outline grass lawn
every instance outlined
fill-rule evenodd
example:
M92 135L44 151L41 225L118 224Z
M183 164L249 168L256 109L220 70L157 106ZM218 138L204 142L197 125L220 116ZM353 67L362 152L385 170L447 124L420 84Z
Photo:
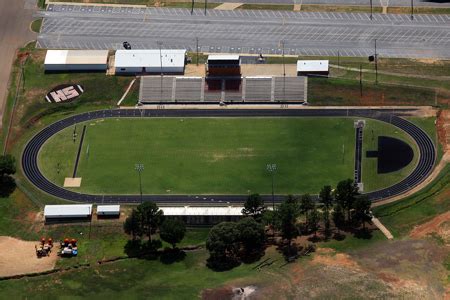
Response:
M31 24L31 30L34 32L39 33L41 28L43 19L41 18L34 20Z
M400 85L393 85L385 83L363 82L363 94L361 98L360 85L358 80L346 78L310 78L308 81L308 101L313 105L397 105L435 105L435 91L424 87L416 87Z
M78 176L83 177L81 191L92 193L137 193L138 179L134 166L138 162L144 163L145 167L142 177L144 193L162 194L195 193L218 193L244 194L254 192L269 194L271 190L270 179L266 170L266 163L276 163L278 168L275 180L275 189L277 193L295 193L302 192L317 193L323 184L333 184L352 175L354 151L354 132L352 119L312 118L167 118L163 119L131 120L103 120L89 123L83 147ZM47 142L40 154L40 166L47 178L61 185L65 176L71 176L78 144L72 142L73 128L68 128ZM59 161L62 171L57 175L56 166ZM345 143L345 155L342 153ZM77 131L82 132L79 125Z
M447 165L435 181L424 189L416 194L401 201L374 208L374 213L391 232L396 237L401 237L406 235L412 230L415 225L421 224L426 222L438 215L450 211L449 193L450 189L450 165Z
M394 127L386 123L378 121L367 122L364 129L363 146L362 180L364 184L364 191L370 191L377 190L392 184L398 182L412 172L416 165L418 160L418 150L417 146L411 138L401 130ZM366 158L366 152L370 150L377 150L378 146L378 136L388 136L397 138L406 142L412 147L415 155L411 163L402 169L397 171L385 174L377 174L377 158Z

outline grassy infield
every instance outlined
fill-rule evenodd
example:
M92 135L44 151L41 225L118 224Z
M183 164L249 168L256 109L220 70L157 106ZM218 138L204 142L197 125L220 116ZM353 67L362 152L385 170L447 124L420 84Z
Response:
M218 286L230 280L237 279L249 281L255 274L250 265L243 265L230 272L216 273L210 271L203 265L207 254L203 251L188 253L184 261L168 265L155 261L128 260L99 267L48 276L1 282L0 287L3 295L19 296L42 291L49 295L99 295L108 296L113 294L125 296L136 295L148 295L155 298L166 298L170 297L189 298L196 297L202 288ZM40 76L42 69L38 52L32 51L34 60L27 62L25 70L25 97L20 97L12 132L11 152L18 157L25 141L39 128L67 114L113 105L126 87L130 79L118 77L106 77L101 74L60 74ZM26 239L36 239L42 235L57 237L69 235L75 236L80 231L86 233L80 238L83 255L76 259L59 261L59 265L74 265L87 262L93 262L99 258L123 255L123 246L127 238L121 233L121 226L93 226L91 241L87 239L88 226L71 226L41 227L35 223L33 212L37 210L28 197L18 190L8 199L3 199L0 203L0 235L11 235ZM448 202L442 202L442 192L449 188L449 175L440 177L436 184L422 192L399 203L374 210L398 238L404 236L412 226L429 219L436 214L449 210ZM52 107L41 99L49 87L66 81L83 84L88 92L77 102ZM377 231L371 241L349 237L340 242L329 242L325 245L341 251L346 251L384 240ZM19 172L17 179L20 185L32 195L31 199L46 202L56 201L30 187ZM194 244L203 243L208 230L189 230L185 244ZM274 277L260 274L258 281L271 281ZM414 120L425 124L427 128L431 128L432 121ZM267 255L279 258L277 253L270 251ZM11 109L11 92L7 109ZM14 89L15 83L14 79L11 85Z

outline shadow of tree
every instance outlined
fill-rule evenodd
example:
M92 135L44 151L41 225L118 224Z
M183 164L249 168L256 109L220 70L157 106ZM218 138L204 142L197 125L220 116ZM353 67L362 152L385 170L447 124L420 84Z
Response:
M161 253L160 257L160 261L164 264L171 264L177 262L183 261L185 259L186 255L187 254L183 251L177 248L175 249L167 248Z
M4 176L0 176L0 197L5 198L10 196L14 191L16 187L16 184L14 178L8 175L2 175Z

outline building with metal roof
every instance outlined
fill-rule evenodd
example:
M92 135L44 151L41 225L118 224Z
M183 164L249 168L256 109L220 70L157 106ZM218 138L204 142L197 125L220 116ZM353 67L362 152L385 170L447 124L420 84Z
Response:
M51 219L61 219L84 218L90 218L92 214L92 204L71 204L69 205L46 205L44 208L44 216L46 220Z
M183 221L189 225L210 225L215 224L226 221L237 221L243 217L242 212L243 207L225 206L209 207L203 207L186 206L182 207L159 207L164 213L165 217L179 219Z
M106 71L108 62L108 50L48 50L45 57L44 66L45 71L63 72L72 71Z
M153 49L149 50L143 49L138 49L136 50L117 50L115 54L114 66L116 74L136 74L140 73L159 74L184 74L186 55L186 50L174 49Z
M97 215L100 216L119 216L120 214L120 205L98 205L97 208Z

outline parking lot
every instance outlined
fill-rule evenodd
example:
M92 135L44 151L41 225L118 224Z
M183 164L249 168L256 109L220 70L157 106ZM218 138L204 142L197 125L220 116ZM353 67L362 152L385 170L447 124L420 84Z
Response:
M104 7L69 5L50 5L47 11L40 14L46 18L37 45L42 48L109 49L120 49L124 40L130 42L132 48L158 48L158 42L162 42L164 48L183 48L195 51L197 37L199 42L199 50L203 52L281 54L284 50L285 54L300 55L337 55L338 51L343 56L365 56L374 54L374 43L377 38L377 50L380 55L386 57L409 57L426 58L431 57L450 58L450 15L416 15L413 21L408 15L376 14L372 21L369 14L329 13L320 12L302 13L283 11L243 10L226 11L218 10L208 10L206 17L201 10L197 10L191 15L189 9Z

